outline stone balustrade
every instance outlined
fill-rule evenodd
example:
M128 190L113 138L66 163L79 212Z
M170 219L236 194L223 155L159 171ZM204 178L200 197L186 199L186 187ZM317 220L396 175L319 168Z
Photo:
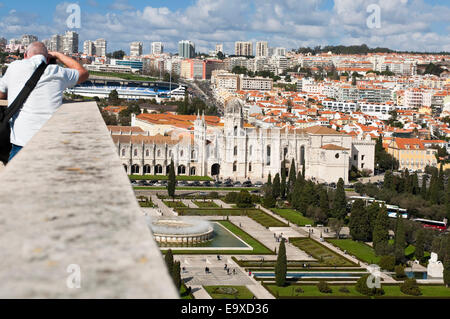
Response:
M95 102L64 104L29 143L0 173L0 298L178 298L178 294L167 271L160 251L145 221L129 181L117 155L116 149Z

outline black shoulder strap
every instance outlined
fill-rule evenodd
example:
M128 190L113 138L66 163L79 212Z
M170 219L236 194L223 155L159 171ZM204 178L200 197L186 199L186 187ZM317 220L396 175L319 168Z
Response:
M48 64L43 61L39 66L34 72L21 91L13 102L5 111L5 115L3 119L4 123L9 121L21 108L28 98L31 93L34 89L45 70Z

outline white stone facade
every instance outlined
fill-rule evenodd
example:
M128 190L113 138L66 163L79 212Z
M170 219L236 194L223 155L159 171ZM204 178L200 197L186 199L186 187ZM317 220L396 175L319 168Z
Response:
M182 134L172 132L171 136L127 136L117 135L113 137L124 166L128 174L144 174L155 175L168 173L168 166L173 158L176 168L176 173L183 175L213 176L222 179L261 181L266 181L269 173L273 176L281 171L282 160L289 169L293 158L295 160L297 170L301 171L304 164L306 177L320 182L335 183L341 178L348 184L348 173L352 164L361 169L374 170L375 142L354 140L349 136L328 128L319 126L302 129L291 130L276 128L265 129L245 125L244 121L241 100L235 99L227 104L223 126L208 127L203 117L198 116L194 124L194 131L190 137L186 131Z

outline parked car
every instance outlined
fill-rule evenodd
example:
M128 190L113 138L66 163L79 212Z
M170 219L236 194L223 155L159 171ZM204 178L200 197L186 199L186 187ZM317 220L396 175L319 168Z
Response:
M208 187L212 186L211 182L209 181L204 181L203 184L203 186Z
M222 185L225 187L233 187L233 184L230 182L226 182Z
M251 181L246 181L241 185L244 187L252 187L253 186Z
M196 181L192 182L188 185L193 187L197 187L201 186L200 182L199 181Z
M243 185L238 181L234 183L234 187L240 187Z
M262 187L264 184L260 181L257 182L253 185L256 187Z

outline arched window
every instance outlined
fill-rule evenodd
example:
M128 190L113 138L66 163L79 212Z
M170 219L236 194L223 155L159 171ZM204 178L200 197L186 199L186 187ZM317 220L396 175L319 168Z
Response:
M131 169L131 173L132 175L137 174L141 173L140 172L140 168L139 165L136 164L132 166Z
M138 155L138 151L136 148L134 151L134 156L137 157Z
M180 165L178 168L178 175L185 175L186 173L186 167L184 165Z
M182 149L180 152L180 157L183 157L184 153L184 152Z
M122 156L125 156L126 152L126 150L124 149L122 149Z
M238 127L236 125L234 128L234 136L237 136L238 131Z
M128 172L128 168L127 165L124 164L123 166L125 170L125 172L129 173Z
M147 148L146 153L146 157L149 157L150 156L150 152Z
M163 173L163 169L161 165L156 165L155 168L155 174L161 174Z
M161 150L158 150L157 152L157 156L160 157L161 157Z
M149 165L145 165L143 169L143 171L144 175L151 174L151 166Z
M233 151L234 156L237 156L238 152L238 149L236 145L234 148L234 153Z
M194 149L191 153L191 159L195 159L196 157L196 153Z
M237 164L236 160L233 164L233 172L236 172L237 170Z
M169 152L169 158L172 158L172 154L173 154L171 149Z
M196 174L196 168L194 167L193 166L190 170L190 174L191 176L195 176Z
M253 151L253 147L252 144L249 148L249 156L252 156Z
M284 156L283 154L284 158L285 158L288 152L288 148L286 146L284 149L284 154L283 152Z
M250 161L248 171L251 172L252 170L252 164Z
M269 165L271 164L271 146L269 146L271 145L267 146L267 159L266 164Z
M305 165L305 146L301 146L300 155L300 165Z

